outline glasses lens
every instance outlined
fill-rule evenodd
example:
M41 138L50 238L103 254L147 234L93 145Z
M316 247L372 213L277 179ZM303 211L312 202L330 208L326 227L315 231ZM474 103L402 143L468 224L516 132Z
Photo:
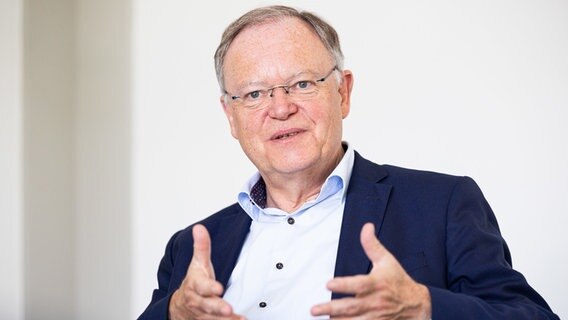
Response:
M231 101L234 105L249 109L263 108L267 106L275 92L275 90L282 89L283 93L290 99L298 101L304 101L315 98L318 92L319 86L322 86L327 78L335 71L336 67L334 67L329 73L322 78L318 78L314 76L310 76L294 80L285 85L279 85L264 89L260 89L232 97Z

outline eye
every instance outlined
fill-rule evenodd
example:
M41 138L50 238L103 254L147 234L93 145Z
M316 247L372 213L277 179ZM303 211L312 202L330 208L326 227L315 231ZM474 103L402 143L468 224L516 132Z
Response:
M301 90L311 89L313 86L314 85L313 82L309 81L298 81L292 86L294 89Z
M257 91L253 91L246 94L245 97L246 100L255 100L259 99L262 95L262 92L259 90L255 90Z

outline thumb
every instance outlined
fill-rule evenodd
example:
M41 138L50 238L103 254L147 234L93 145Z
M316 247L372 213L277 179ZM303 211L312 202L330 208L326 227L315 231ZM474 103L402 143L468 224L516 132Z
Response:
M193 241L194 241L193 250L193 259L191 260L208 269L211 264L211 242L209 234L207 230L204 226L200 224L196 224L192 229Z
M371 223L366 223L363 227L361 231L360 240L365 253L372 263L375 264L379 262L383 258L387 252L386 248L381 244L375 235L375 226Z

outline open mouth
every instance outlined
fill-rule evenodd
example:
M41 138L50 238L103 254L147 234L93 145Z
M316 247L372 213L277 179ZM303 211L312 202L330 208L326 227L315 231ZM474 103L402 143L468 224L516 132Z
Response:
M295 136L300 133L297 131L293 131L295 132L291 132L283 134L278 135L274 137L274 140L281 140L286 139L290 137L291 137Z

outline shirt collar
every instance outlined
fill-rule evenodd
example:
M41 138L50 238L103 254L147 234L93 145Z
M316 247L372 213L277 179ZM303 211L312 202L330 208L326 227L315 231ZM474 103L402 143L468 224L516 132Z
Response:
M305 204L298 209L298 211L306 210L306 207L310 207L341 191L341 201L344 201L351 176L354 160L354 150L345 140L342 144L345 151L343 158L333 171L326 179L316 199ZM240 205L254 221L258 220L259 215L263 214L266 206L266 185L258 170L243 186L240 191L237 198Z

